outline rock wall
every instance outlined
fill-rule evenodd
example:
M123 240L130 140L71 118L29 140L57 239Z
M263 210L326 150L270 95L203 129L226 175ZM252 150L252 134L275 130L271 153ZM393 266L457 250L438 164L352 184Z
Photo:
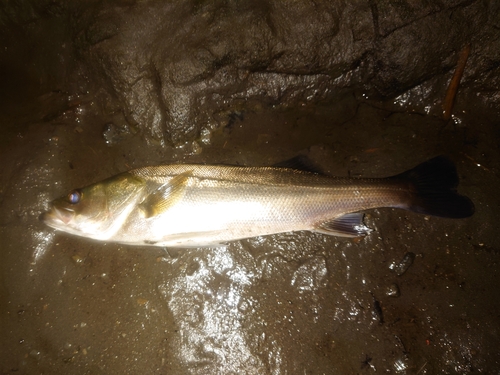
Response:
M173 2L137 1L74 2L69 5L63 1L10 3L3 6L2 28L11 31L14 24L38 23L40 28L46 27L47 21L67 23L71 48L80 63L79 79L86 81L90 90L101 90L111 105L109 111L120 111L131 126L141 129L148 142L179 145L227 123L229 117L247 110L257 110L262 103L287 107L328 99L346 90L359 90L368 95L396 96L436 76L448 74L454 69L460 51L467 43L473 46L462 86L471 88L493 105L499 105L500 36L499 5L492 1L374 1L241 1L220 0L216 1L177 1Z

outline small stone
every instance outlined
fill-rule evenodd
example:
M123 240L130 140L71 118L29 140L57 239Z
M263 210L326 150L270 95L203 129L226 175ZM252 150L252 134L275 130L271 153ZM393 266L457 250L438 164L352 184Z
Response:
M72 256L72 259L75 263L79 264L83 263L84 259L81 255L77 254L76 254Z
M128 133L125 129L118 126L112 123L109 123L104 125L102 134L105 141L107 145L113 145L119 143L123 138L124 134Z
M393 283L387 287L386 290L386 295L390 297L396 297L396 298L400 296L400 291L399 286L395 283Z
M403 275L410 267L413 263L415 258L415 254L411 252L407 252L399 263L394 262L388 267L392 270L399 276Z
M30 351L29 355L34 358L38 360L41 358L41 352L37 350L34 349Z

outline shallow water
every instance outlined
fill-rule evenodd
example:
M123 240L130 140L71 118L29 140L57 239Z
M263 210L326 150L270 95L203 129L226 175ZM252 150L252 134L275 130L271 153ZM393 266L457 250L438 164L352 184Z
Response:
M500 366L498 300L500 241L496 221L500 200L496 191L500 176L498 114L472 100L460 102L454 122L446 125L433 114L398 101L383 104L352 93L330 102L285 111L266 105L230 116L225 127L176 149L149 146L134 129L102 113L102 106L92 94L73 96L58 92L38 94L10 104L1 116L0 262L1 266L0 308L3 373L81 373L180 374L235 373L264 374L311 373L346 374L380 372L404 374L445 374L494 373ZM350 240L304 232L252 238L215 248L185 249L142 248L95 242L55 232L37 220L50 201L70 190L137 166L173 162L194 162L269 165L301 153L306 154L327 172L339 176L386 176L401 172L435 155L445 154L455 161L461 178L460 191L473 199L477 214L466 220L442 219L389 209L367 211L366 224L376 231L366 238Z

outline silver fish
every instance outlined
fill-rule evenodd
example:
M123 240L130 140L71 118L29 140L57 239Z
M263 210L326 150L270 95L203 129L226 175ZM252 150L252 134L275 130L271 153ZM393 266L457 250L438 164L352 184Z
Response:
M474 206L470 199L457 193L458 177L453 163L444 157L436 157L404 173L386 178L340 178L294 168L223 166L185 164L152 166L135 169L71 192L66 196L53 201L51 209L41 217L46 224L60 231L98 240L125 244L182 247L210 246L251 237L293 231L312 231L336 236L353 237L367 235L372 231L364 225L362 211L382 207L395 207L430 215L453 218L464 218L474 214Z

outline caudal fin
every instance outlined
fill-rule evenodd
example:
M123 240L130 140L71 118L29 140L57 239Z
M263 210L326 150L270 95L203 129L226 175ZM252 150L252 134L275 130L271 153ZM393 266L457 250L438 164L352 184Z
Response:
M394 177L410 183L413 197L408 207L409 210L419 213L449 218L464 218L473 215L475 209L472 201L467 197L457 193L457 188L459 180L454 164L448 159L442 156L438 156L428 161L423 163L408 171Z

